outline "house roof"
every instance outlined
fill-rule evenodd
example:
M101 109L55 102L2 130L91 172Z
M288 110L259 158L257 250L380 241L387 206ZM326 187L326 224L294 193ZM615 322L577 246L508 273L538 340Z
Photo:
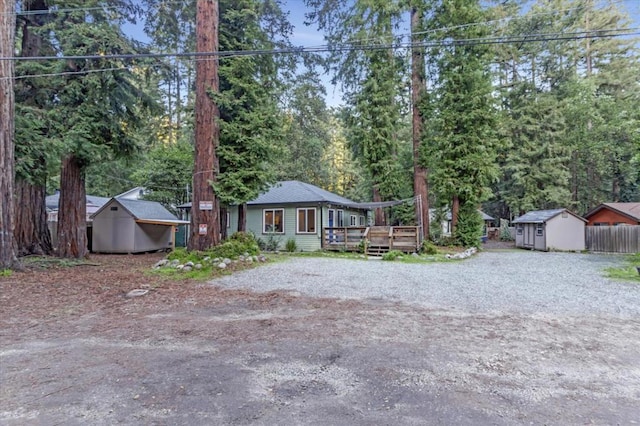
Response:
M531 211L513 220L513 223L544 223L562 213L566 212L579 219L585 222L587 221L585 219L577 215L566 209L562 208L563 209L543 210Z
M482 211L478 209L477 211L481 214L483 221L494 221L495 219ZM451 211L447 211L446 214L446 219L448 220L452 220L452 215Z
M590 217L599 211L603 209L609 209L628 217L639 222L640 222L640 202L636 202L632 203L604 203L600 205L586 214L585 219Z
M154 201L137 200L122 198L112 198L110 202L104 205L90 217L93 218L113 202L120 204L123 208L133 216L136 221L142 221L164 223L188 223L188 222L180 220L159 203Z
M59 207L60 193L56 191L56 193L45 197L45 202L47 210L57 210ZM97 207L101 207L111 199L108 197L102 197L90 195L86 195L86 205L92 205Z
M268 191L260 195L255 199L246 203L250 205L273 204L313 203L325 203L336 204L346 206L355 205L356 203L346 198L320 188L314 185L297 181L281 181L270 187Z
M118 198L139 199L146 192L146 188L141 186L140 186L133 188L115 196L114 198Z

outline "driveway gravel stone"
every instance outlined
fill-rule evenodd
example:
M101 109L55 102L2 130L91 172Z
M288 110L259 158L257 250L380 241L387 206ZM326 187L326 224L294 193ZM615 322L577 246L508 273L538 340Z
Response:
M217 279L211 283L228 288L240 288L263 292L279 290L295 291L308 296L348 299L384 299L433 308L477 312L490 312L545 313L575 315L597 315L601 314L633 318L640 316L640 285L612 280L604 277L604 268L620 264L621 256L607 255L522 251L481 252L469 260L426 264L413 264L375 260L358 260L314 257L308 258L294 257L287 261Z

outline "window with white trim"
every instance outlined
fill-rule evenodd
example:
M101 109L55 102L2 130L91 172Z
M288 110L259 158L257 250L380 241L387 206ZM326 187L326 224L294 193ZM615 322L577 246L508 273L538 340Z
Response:
M537 224L536 229L536 235L538 236L542 236L544 232L544 225L542 224Z
M355 215L350 215L350 226L356 226L357 224L357 216Z
M361 215L360 217L359 215L359 225L361 226L365 226L365 216Z
M316 233L316 208L297 208L297 233Z
M263 233L284 233L284 209L264 209L263 212Z

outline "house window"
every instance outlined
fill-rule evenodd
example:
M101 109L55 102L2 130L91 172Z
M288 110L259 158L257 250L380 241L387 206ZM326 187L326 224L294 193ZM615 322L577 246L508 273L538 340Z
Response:
M118 211L118 207L116 206L111 206L110 209L110 211Z
M284 233L284 209L264 209L263 212L263 233Z
M537 224L536 227L536 234L537 236L541 236L543 235L544 225L542 224Z
M356 226L357 224L357 216L355 215L350 215L350 226Z
M226 227L229 228L231 227L230 212L227 211L226 214Z
M335 226L341 227L345 226L344 223L344 211L342 210L337 210L337 225Z
M297 208L297 233L316 233L316 208Z
M359 225L361 226L365 226L365 216L361 215L360 217L359 215Z
M609 223L607 222L596 222L595 221L594 226L609 226Z
M522 235L523 233L523 225L521 224L517 224L516 227L516 231L517 235Z

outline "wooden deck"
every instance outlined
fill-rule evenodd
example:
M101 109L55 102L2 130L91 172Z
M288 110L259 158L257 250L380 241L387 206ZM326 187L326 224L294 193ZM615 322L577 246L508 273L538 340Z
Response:
M365 251L367 255L380 256L392 250L396 250L408 253L418 252L420 245L420 236L419 227L413 226L373 226L371 227L327 227L323 228L322 248L325 250L348 251Z

